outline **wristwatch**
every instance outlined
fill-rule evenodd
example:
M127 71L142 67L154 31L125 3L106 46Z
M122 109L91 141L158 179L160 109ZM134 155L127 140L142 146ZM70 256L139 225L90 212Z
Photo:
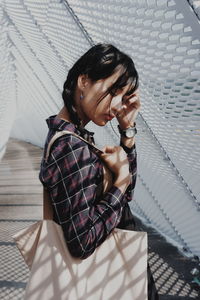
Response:
M134 122L134 126L131 126L126 129L121 129L119 125L118 126L119 133L123 136L127 138L133 138L137 133L136 125Z

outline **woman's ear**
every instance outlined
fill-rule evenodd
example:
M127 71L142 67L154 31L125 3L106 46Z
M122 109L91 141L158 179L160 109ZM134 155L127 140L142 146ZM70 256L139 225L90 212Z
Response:
M87 86L89 82L89 80L88 75L84 74L80 74L82 75L79 75L77 83L78 84L78 88L81 90L83 90L86 86L87 88Z

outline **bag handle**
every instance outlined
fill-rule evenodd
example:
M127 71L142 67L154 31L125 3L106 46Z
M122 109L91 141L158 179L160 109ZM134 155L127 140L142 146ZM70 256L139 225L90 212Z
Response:
M103 151L98 148L93 144L92 144L80 136L73 132L65 130L61 131L57 131L51 139L48 145L46 153L44 160L47 162L48 158L49 157L51 148L53 144L59 137L69 134L75 136L80 139L94 148L97 153L103 153ZM44 187L43 192L43 219L46 220L52 220L53 218L53 211L49 195L48 191Z
M45 161L47 162L50 152L52 146L55 141L60 137L68 134L71 135L72 135L82 140L86 143L93 147L97 153L101 154L102 153L104 152L93 144L88 141L80 136L74 132L68 131L69 130L64 130L62 131L57 131L51 139L48 145L45 157Z

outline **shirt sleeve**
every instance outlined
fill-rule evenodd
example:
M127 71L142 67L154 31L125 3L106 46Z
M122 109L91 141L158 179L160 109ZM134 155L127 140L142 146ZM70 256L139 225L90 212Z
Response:
M120 145L124 150L127 154L127 156L129 163L129 170L132 177L131 183L128 187L125 194L126 199L129 203L133 198L133 196L136 183L137 175L137 156L136 147L134 143L133 147L129 148L123 145L122 141L120 144Z
M97 177L101 176L100 171L100 160L89 148L83 141L73 136L66 136L56 141L53 147L49 158L48 165L44 163L41 169L40 178L43 183L48 189L53 205L57 221L62 226L64 234L69 250L72 255L83 259L88 257L106 238L115 227L119 224L124 206L127 202L126 198L117 187L112 186L110 190L102 196L102 199L96 203L94 200L96 196L97 182Z

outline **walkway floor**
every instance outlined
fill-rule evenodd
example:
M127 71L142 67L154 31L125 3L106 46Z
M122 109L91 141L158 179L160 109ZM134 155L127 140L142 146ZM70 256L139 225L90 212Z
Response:
M0 164L0 300L22 300L29 273L27 268L14 243L12 237L14 233L38 220L42 217L42 188L38 178L38 172L42 150L39 148L28 143L12 139L8 143L7 151ZM137 219L138 224L144 229L149 232L149 261L159 292L161 300L196 299L200 299L198 289L190 284L192 277L190 273L191 269L197 266L197 262L186 258L181 255L176 248L167 243L156 231L146 227Z

